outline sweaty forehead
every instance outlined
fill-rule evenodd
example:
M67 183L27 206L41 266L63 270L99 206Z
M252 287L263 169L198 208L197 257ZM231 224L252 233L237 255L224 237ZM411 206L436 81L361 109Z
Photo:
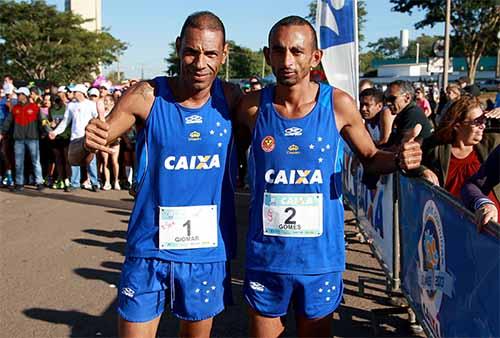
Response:
M305 25L289 25L279 27L271 34L269 44L270 42L270 47L275 46L295 46L299 47L312 46L313 42L313 38L311 29Z
M183 48L187 47L195 49L214 50L219 50L223 49L224 45L223 39L224 41L223 33L217 30L203 29L188 27L185 32L184 36L181 42Z

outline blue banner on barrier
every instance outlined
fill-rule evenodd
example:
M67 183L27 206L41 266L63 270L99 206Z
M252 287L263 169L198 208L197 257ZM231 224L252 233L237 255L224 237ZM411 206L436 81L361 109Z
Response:
M441 192L417 180L400 177L400 211L402 262L402 275L403 289L413 307L424 321L435 337L500 337L500 286L499 279L500 243L497 238L478 232L470 216Z
M356 177L352 175L352 168L354 156L352 152L348 146L344 146L344 150L343 172L342 170L343 178L343 194L345 202L354 210L356 207L356 188L359 182Z
M379 253L389 272L393 274L393 211L394 207L393 186L393 175L386 175L379 178L375 189L368 189L365 184L359 184L358 187L359 206L358 213L359 222L367 234L372 240L375 248ZM363 170L359 165L357 178L361 178Z

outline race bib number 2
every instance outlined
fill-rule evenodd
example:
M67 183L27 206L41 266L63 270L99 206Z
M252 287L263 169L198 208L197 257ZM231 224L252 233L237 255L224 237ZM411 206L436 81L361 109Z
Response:
M217 205L204 205L202 206L170 207L159 207L159 248L171 250L176 249L188 249L217 247Z
M323 194L307 193L292 194L280 193L264 193L263 216L263 227L264 235L272 236L295 237L317 237L322 235L323 231Z

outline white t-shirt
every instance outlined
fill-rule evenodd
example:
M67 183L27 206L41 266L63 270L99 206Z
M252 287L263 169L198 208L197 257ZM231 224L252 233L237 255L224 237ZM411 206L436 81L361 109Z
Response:
M96 103L86 99L81 102L75 101L71 102L67 105L63 120L59 124L53 132L57 135L61 133L66 129L67 125L71 122L71 135L70 140L74 140L83 137L85 134L85 128L90 120L98 117L98 115L96 107Z

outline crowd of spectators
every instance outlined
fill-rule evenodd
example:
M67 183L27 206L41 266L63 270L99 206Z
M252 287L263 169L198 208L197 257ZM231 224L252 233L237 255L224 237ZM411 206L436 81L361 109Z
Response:
M110 146L116 151L113 155L98 153L87 157L83 166L70 166L68 160L68 145L84 136L85 128L90 119L99 117L105 119L121 96L135 81L124 83L119 86L114 86L108 81L57 86L48 86L42 90L36 86L15 86L13 77L6 75L0 92L0 185L15 192L24 190L24 184L33 184L38 191L46 188L59 189L69 192L81 188L93 191L129 189L134 185L133 169L136 131L131 129Z
M365 121L365 126L378 147L388 149L396 147L407 130L411 130L419 123L422 127L419 137L422 143L423 157L421 168L409 174L422 177L431 183L442 188L476 214L477 223L482 226L491 220L498 222L498 215L500 192L498 162L500 139L500 95L497 95L495 104L482 102L478 88L468 83L466 79L462 79L458 82L449 84L443 93L436 92L436 85L426 87L405 81L395 81L389 84L385 91L375 88L372 82L364 80L360 84L360 112ZM363 183L373 187L370 177L363 177ZM386 117L388 109L394 117L392 121Z

